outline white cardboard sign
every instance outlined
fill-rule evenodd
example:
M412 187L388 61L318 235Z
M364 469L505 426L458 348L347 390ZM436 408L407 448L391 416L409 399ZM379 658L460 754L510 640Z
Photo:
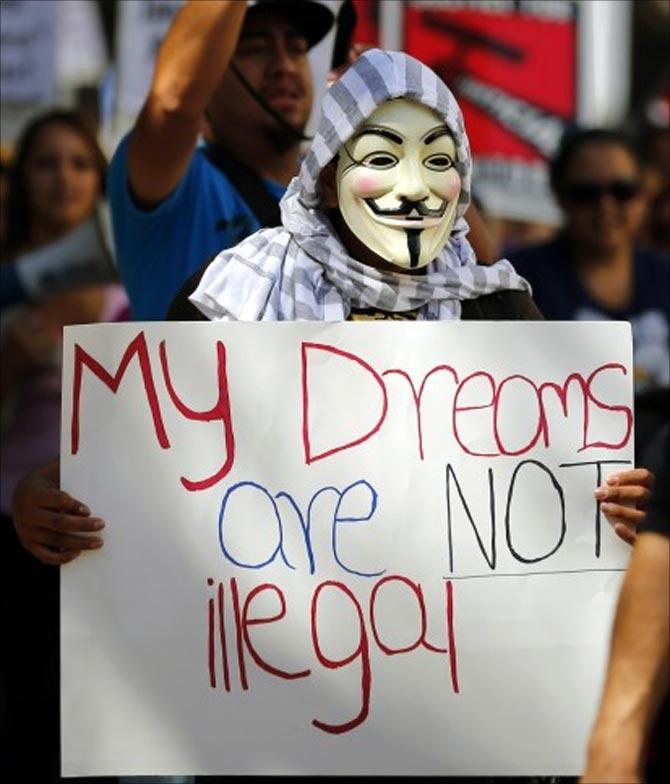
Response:
M628 553L599 514L592 491L606 475L632 464L631 330L624 323L369 323L359 324L131 324L67 328L64 351L62 485L107 521L103 550L87 553L62 570L62 756L65 775L160 774L576 774L581 769L586 738L600 689L613 604Z

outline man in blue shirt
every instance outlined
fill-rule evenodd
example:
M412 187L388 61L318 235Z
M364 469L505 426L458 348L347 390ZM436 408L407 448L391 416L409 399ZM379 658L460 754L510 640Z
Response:
M240 241L262 225L229 177L215 162L222 151L259 178L276 201L298 169L301 139L312 106L312 78L307 51L328 32L334 18L326 7L310 0L298 2L258 2L248 8L246 2L204 2L191 0L178 13L159 52L150 91L131 133L121 142L110 167L109 190L119 271L131 299L133 319L163 319L178 288L209 256ZM201 133L206 145L195 146Z

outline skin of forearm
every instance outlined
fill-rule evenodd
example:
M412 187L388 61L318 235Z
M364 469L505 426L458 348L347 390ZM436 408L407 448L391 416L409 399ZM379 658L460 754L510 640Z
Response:
M160 50L149 94L132 132L128 154L128 173L130 186L138 202L146 207L154 206L170 193L187 170L202 126L206 107L227 68L237 43L247 4L245 0L191 0L177 15Z
M636 544L618 604L614 625L609 666L600 708L589 746L589 768L618 765L621 773L639 774L650 729L668 687L668 666L670 601L669 596L670 547L667 537L652 533L642 533Z

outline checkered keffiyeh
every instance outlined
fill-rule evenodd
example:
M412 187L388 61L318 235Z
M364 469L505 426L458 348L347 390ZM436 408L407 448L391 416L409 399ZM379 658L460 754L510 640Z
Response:
M370 50L363 54L325 94L319 127L297 177L292 180L281 202L282 227L260 230L236 246L220 253L209 266L190 299L210 320L292 320L345 321L352 308L370 308L390 312L417 310L417 319L460 319L460 302L500 290L530 290L527 283L505 259L490 266L478 266L466 236L468 228L463 215L469 203L472 162L460 108L448 88L431 69L404 53ZM322 209L318 175L375 109L386 100L401 97L415 100L437 111L454 137L458 159L455 165L462 181L456 222L446 246L421 275L380 271L350 257Z

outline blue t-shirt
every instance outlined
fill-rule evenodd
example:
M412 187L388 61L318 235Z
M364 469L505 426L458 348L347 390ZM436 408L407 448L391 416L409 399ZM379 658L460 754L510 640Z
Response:
M110 166L108 177L108 195L111 207L117 260L120 275L129 295L133 320L163 320L173 298L187 278L212 255L236 244L262 226L225 174L209 161L200 147L196 150L186 173L173 192L154 209L144 210L136 205L129 191L128 178L128 135L117 149ZM278 200L284 195L285 187L266 179L268 190Z
M631 323L633 340L635 384L637 393L668 386L670 382L669 342L670 338L670 260L656 251L637 249L634 254L634 288L631 300L627 307L618 311L609 310L592 298L580 281L572 259L569 242L564 235L546 244L523 249L507 255L517 271L532 284L534 301L548 320L625 320Z

